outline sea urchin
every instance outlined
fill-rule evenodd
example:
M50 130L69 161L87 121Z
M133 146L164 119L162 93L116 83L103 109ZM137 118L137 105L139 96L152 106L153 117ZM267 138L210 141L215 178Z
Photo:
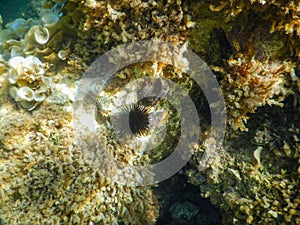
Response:
M141 136L146 135L149 130L151 108L150 107L146 107L138 104L131 104L125 106L121 108L119 112L112 116L115 126L116 124L117 132L122 135L126 135L134 136L139 135Z

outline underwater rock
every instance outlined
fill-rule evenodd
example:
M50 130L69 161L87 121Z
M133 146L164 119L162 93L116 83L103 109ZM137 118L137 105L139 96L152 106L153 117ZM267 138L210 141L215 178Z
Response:
M72 114L64 111L63 106L52 104L44 104L30 114L19 111L5 105L0 106L1 113L5 108L8 116L0 118L0 153L1 157L0 170L0 221L5 224L13 224L20 220L24 224L30 224L38 222L42 224L66 222L72 224L86 224L91 222L105 224L154 224L158 209L152 191L149 187L131 187L119 185L110 182L86 164L80 152L72 147L74 139L72 128ZM36 210L37 205L40 210Z
M140 1L113 2L109 4L105 1L57 1L46 1L44 5L45 11L38 24L33 24L20 36L13 35L3 38L3 51L8 65L7 76L10 86L10 95L20 106L33 111L25 114L23 110L17 110L8 103L0 105L0 217L0 223L13 224L21 221L25 224L39 223L100 224L154 224L158 215L158 203L150 187L123 186L109 181L87 163L78 146L85 147L87 152L91 152L95 148L92 136L88 143L78 143L74 141L71 111L68 107L74 98L74 90L76 86L75 80L80 77L88 62L92 61L94 56L118 44L149 37L153 35L183 43L186 26L180 24L184 22L180 3L176 1L169 2L166 13L162 6L152 1L148 3ZM118 160L118 167L128 164L143 165L149 163L149 157L139 155L142 146L134 145L130 146L120 145L116 142L107 124L101 124L103 135L97 136L97 143L106 144ZM151 12L157 9L170 16L170 18L156 14L154 19L161 25L148 32L147 24L152 18ZM135 9L139 9L148 14L146 22L128 12L143 15ZM90 25L90 31L80 29L84 24ZM182 83L190 88L192 83L183 79ZM172 71L168 75L176 78L176 72ZM141 25L132 26L133 19ZM100 39L95 41L87 40L92 37ZM107 90L107 95L113 95ZM35 107L42 102L41 107ZM154 7L149 10L148 5ZM166 108L171 106L165 103ZM159 111L156 116L162 115ZM163 24L168 20L168 25ZM137 72L132 68L131 72Z
M199 209L191 203L187 202L181 203L177 202L171 206L169 210L171 213L172 218L178 221L179 220L189 221L190 220L198 214Z
M186 173L191 183L200 187L202 197L208 197L213 204L220 209L222 216L222 224L290 224L294 225L300 223L299 202L299 168L300 163L299 152L299 87L300 82L299 75L300 42L299 37L299 1L252 1L248 0L236 1L221 1L192 2L190 9L192 13L192 18L196 25L195 31L202 26L204 30L211 31L215 28L223 30L230 51L224 55L215 44L206 41L211 33L205 32L204 39L199 39L199 32L191 36L192 47L198 53L205 56L202 49L208 49L207 54L215 55L222 59L218 61L211 60L211 67L215 72L222 87L227 106L228 131L222 148L216 148L215 157L203 168L202 164L203 152L207 149L215 149L215 143L211 143L206 140L195 153L191 163L192 167Z
M243 135L237 135L234 137L227 136L224 152L218 152L218 156L204 172L191 169L186 171L191 183L199 186L201 190L201 197L209 197L213 205L219 206L223 216L223 224L272 224L276 222L295 225L300 222L299 199L300 195L299 191L300 183L299 167L300 163L299 150L299 125L300 118L296 107L291 110L288 105L291 103L285 102L287 104L282 108L278 107L273 110L271 106L268 111L261 110L253 115L251 122L251 130ZM262 142L260 138L251 134L252 129L257 131L257 135L267 134L270 136ZM194 160L195 166L200 165L196 161L200 161L202 157L196 153ZM289 120L284 119L289 114ZM204 180L197 179L204 176ZM250 140L245 143L245 139Z
M275 36L278 34L282 36L281 38L285 45L281 53L287 51L284 57L288 55L296 57L299 62L300 58L300 21L299 17L300 1L282 1L278 0L272 1L259 0L225 1L219 0L221 1L215 1L211 3L211 10L224 15L224 19L233 29L231 30L237 29L235 33L235 41L240 42L246 48L251 49L253 44L258 41L261 42L265 35L263 33L269 33ZM255 31L254 29L260 26L262 26L259 30ZM241 39L246 39L242 41Z
M219 2L215 2L211 6L211 10L216 11L223 11L223 13L227 15L227 19L228 21L236 17L240 14L245 13L250 10L253 10L262 13L265 18L272 22L272 27L270 31L273 32L276 30L284 30L287 34L291 34L291 35L295 32L300 37L299 14L299 9L300 3L296 1L282 1L276 0L271 2L263 0L246 0L240 1L234 0L229 2L220 0Z
M117 45L140 40L147 40L153 38L157 38L166 41L174 41L182 44L186 39L187 33L186 31L193 26L190 17L181 4L181 1L172 0L165 3L161 1L156 2L151 0L143 1L112 1L108 3L107 1L97 1L89 0L84 2L77 0L73 1L66 1L61 13L68 12L68 16L72 19L78 38L75 49L75 54L81 56L87 62L92 62L98 54L102 54ZM49 5L50 8L61 1L52 1ZM143 20L139 19L143 16Z
M299 23L297 2L268 1L211 1L213 11L217 11L217 19L201 7L191 9L187 6L197 1L116 0L112 1L50 0L45 2L39 20L27 20L19 19L7 25L6 29L0 31L0 88L1 92L0 117L0 223L9 224L23 223L60 224L154 224L158 215L158 203L151 187L129 187L110 182L86 162L79 146L89 153L96 149L96 144L106 145L118 163L113 165L109 160L99 161L114 173L116 168L126 165L144 165L164 159L170 152L180 133L179 115L167 101L157 101L162 110L152 107L151 116L159 118L149 121L149 127L167 122L167 138L153 151L144 156L143 142L128 145L117 142L111 128L110 110L117 114L121 107L137 99L137 93L121 99L132 87L123 88L128 80L149 76L162 76L175 81L185 90L201 99L199 89L194 89L195 83L185 73L186 63L182 59L179 71L159 63L137 64L119 71L113 83L99 95L98 121L102 133L90 138L86 143L74 141L71 111L69 107L74 99L76 83L84 70L97 56L121 44L153 38L157 40L172 41L187 47L187 41L194 38L192 47L199 53L209 50L207 54L212 56L211 62L219 67L216 75L222 86L227 104L229 125L234 129L249 130L244 135L229 128L225 146L204 134L199 138L203 143L190 143L194 154L185 174L196 187L200 187L202 196L209 199L222 213L224 224L250 224L299 223L299 176L300 172L299 143L299 111L289 110L298 107L299 98L292 81L298 80L299 76L294 68L299 56ZM179 208L179 203L173 205L173 218L179 219L186 217L202 222L196 204L181 203L182 212ZM260 118L267 106L278 109L274 106L291 107L270 115L265 124L260 122L256 128L250 121ZM17 110L4 100L8 94L23 108L34 111L25 114L23 110ZM263 17L263 25L256 30L253 14ZM294 118L295 122L288 124L268 123L272 117L284 122ZM260 139L258 131L262 131L264 125L271 138ZM259 40L267 31L273 32L272 41ZM205 158L205 150L213 151L212 158ZM212 37L222 34L220 41L211 42ZM110 62L118 63L123 59L121 54ZM263 54L257 54L256 50L261 50L260 43L265 43L262 49ZM292 104L286 105L290 97L295 99ZM152 99L138 104L157 102ZM181 135L190 137L192 130ZM250 38L243 32L254 32ZM199 113L199 117L210 117L204 114ZM148 137L146 131L140 139ZM168 108L172 114L166 117ZM232 38L244 36L243 40ZM282 133L279 127L286 128ZM204 6L211 3L205 1ZM281 52L285 46L287 51ZM194 28L195 33L189 33ZM166 49L161 49L162 55ZM42 102L41 107L35 107Z

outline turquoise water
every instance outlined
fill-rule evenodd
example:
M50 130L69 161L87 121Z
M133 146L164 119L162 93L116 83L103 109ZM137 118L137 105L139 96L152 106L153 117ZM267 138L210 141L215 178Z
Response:
M26 0L0 0L0 14L2 17L3 22L2 26L18 18L24 18L24 19L37 16L37 12L33 11L33 3L38 1Z

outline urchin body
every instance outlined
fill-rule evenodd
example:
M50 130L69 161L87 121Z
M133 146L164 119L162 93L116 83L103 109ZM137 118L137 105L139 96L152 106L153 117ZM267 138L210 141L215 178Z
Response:
M151 109L150 107L146 107L138 104L132 104L122 107L120 111L113 116L117 130L118 133L122 135L138 136L142 136L147 134L149 130L150 118Z

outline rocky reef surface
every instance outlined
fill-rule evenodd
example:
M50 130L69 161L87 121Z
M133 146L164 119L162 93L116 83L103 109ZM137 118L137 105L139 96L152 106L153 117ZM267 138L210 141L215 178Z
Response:
M112 0L108 1L92 0L48 0L32 2L32 10L27 16L9 21L6 17L0 29L0 224L221 224L259 224L300 224L300 218L300 63L300 3L296 1L280 0L269 1L257 0L205 1L183 0L156 1L152 0ZM121 70L101 94L106 100L99 99L97 122L102 133L88 139L83 145L75 139L74 134L72 105L75 99L77 85L85 71L97 57L119 45L148 39L176 43L179 49L191 49L209 65L220 85L226 105L227 119L226 135L223 143L217 143L210 135L210 108L203 93L184 69L156 62L135 63ZM134 106L130 105L129 96L120 103L115 99L122 99L127 82L136 79L156 76L172 80L185 90L194 100L202 127L198 143L191 143L185 149L193 154L190 160L176 175L165 182L150 186L125 186L111 181L102 175L86 161L83 153L96 148L94 140L100 140L118 162L122 165L146 165L162 160L169 155L180 135L187 136L194 133L180 134L180 123L178 113L169 102L155 99L146 99ZM159 126L162 121L166 123L167 134L163 142L150 153L143 154L143 143L136 138L133 144L123 145L116 141L109 116L112 112L117 118L132 110L143 122L134 124L137 132L144 142L152 131L148 129L148 124ZM215 154L203 164L204 153L207 149ZM110 101L116 101L115 105L123 110L114 112L111 108ZM153 120L150 116L161 117L160 121ZM155 104L159 109L148 107Z
M190 178L190 182L200 187L202 196L210 199L212 203L220 208L223 216L222 224L298 224L300 220L299 205L300 196L299 191L299 114L300 110L299 97L299 15L299 1L243 1L209 1L195 2L191 1L192 17L196 24L190 43L190 47L205 59L217 75L223 92L226 103L228 125L224 145L218 149L218 155L207 170L203 172L197 171L198 163L201 153L194 155L193 168L188 170L187 174ZM213 147L215 143L210 141L202 146L202 150Z

